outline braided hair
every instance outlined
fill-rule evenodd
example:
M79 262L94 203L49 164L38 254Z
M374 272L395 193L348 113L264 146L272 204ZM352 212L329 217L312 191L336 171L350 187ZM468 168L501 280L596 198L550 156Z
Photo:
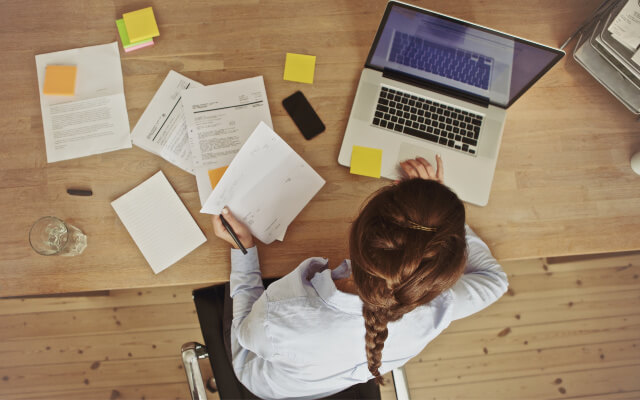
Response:
M378 368L382 365L382 351L388 335L387 323L399 320L405 314L420 306L428 303L455 283L463 273L466 258L465 221L465 206L451 190L436 181L419 179L410 179L382 189L372 196L352 225L350 236L350 254L353 276L358 294L363 302L363 314L366 331L365 337L368 368L378 384L384 384Z

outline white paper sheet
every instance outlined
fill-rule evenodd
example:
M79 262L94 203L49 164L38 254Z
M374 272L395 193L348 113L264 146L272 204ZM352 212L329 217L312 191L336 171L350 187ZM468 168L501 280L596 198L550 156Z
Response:
M112 206L156 275L188 254L207 240L161 170L160 171L149 179L112 202Z
M628 0L625 5L608 28L614 38L630 50L635 51L640 44L640 3L636 0Z
M272 122L264 82L262 76L187 90L182 92L182 100L200 200L203 206L212 191L208 171L229 165L236 154L259 123L263 122L272 128Z
M224 206L228 206L232 213L249 227L253 235L266 244L283 237L288 226L322 187L325 182L300 156L265 123L260 123L233 160L220 181L204 204L201 213L219 214Z
M202 87L201 84L174 71L170 71L137 123L131 134L133 144L161 157L182 169L190 173L194 174L191 152L187 132L181 98L182 90Z
M54 162L117 150L131 147L130 130L124 94L123 80L117 41L109 44L74 49L35 56L39 88L47 157L47 162ZM76 65L77 69L75 92L75 96L52 96L43 94L45 71L47 65Z

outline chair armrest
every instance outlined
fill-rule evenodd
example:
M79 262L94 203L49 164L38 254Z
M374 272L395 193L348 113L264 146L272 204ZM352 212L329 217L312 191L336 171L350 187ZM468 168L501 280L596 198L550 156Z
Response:
M396 395L396 400L410 400L409 389L408 383L404 367L400 367L392 370L392 374Z
M182 360L190 390L192 400L206 400L207 398L202 376L198 362L198 359L204 358L208 358L207 347L195 342L184 343L181 350Z

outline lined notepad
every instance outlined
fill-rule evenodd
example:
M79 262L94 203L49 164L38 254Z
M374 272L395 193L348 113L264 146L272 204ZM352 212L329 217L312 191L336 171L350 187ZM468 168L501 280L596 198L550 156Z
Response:
M112 202L112 206L156 275L188 254L207 240L161 170L160 171L149 179Z

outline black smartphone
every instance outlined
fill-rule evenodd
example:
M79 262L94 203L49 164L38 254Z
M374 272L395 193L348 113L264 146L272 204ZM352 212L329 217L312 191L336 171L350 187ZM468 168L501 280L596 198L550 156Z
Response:
M302 92L298 91L283 100L282 104L297 126L305 138L309 140L325 130L325 126L311 106L310 104Z

